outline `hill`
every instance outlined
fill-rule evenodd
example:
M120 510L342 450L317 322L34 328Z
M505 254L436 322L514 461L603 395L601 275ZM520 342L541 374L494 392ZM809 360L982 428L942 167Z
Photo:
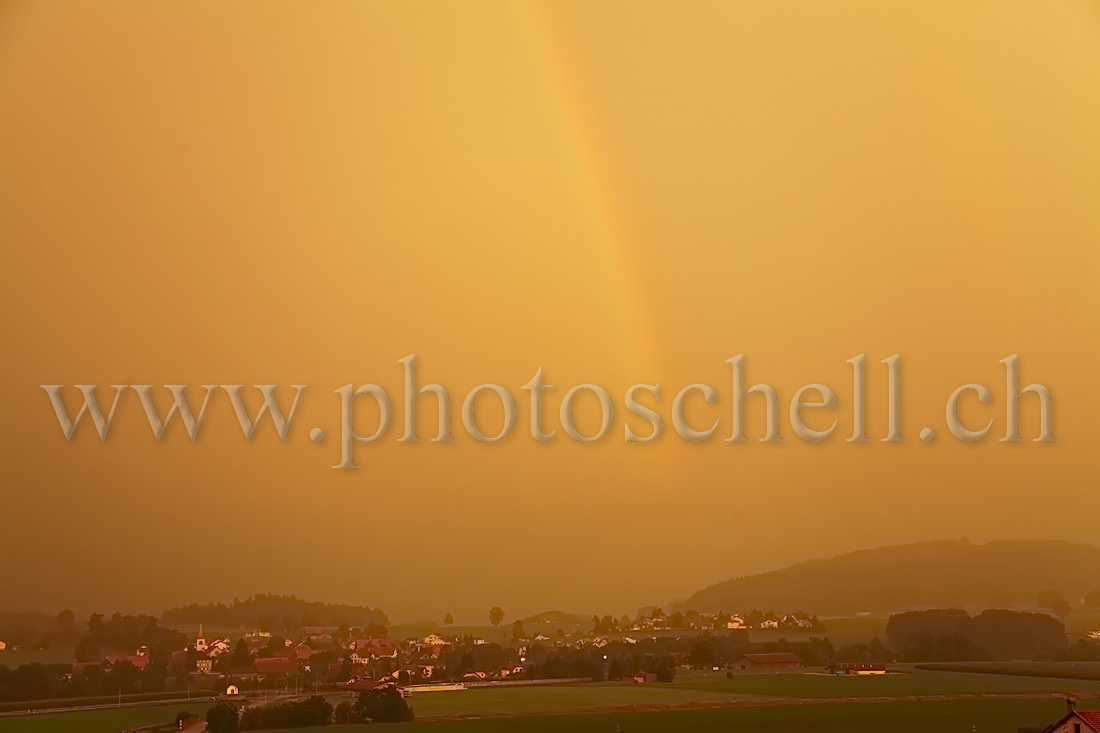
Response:
M278 633L289 632L304 626L337 626L364 627L374 623L386 625L388 621L381 609L347 605L305 601L293 595L287 596L258 594L243 600L235 599L231 604L213 603L205 605L193 604L168 610L162 614L161 621L169 625L194 625L202 623L209 627L232 628L246 627L259 628Z
M685 603L685 608L702 611L801 610L819 615L849 615L859 612L882 612L913 608L946 607L1035 607L1038 592L1057 589L1075 606L1084 595L1100 588L1100 547L1059 541L1005 540L979 544L950 540L883 547L799 563L780 570L728 580L696 592Z

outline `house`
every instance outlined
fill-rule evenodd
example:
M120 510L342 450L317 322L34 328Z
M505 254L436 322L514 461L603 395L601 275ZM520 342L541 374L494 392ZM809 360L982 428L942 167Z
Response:
M1100 710L1086 711L1080 711L1076 709L1076 700L1068 697L1066 701L1067 707L1066 714L1058 721L1043 729L1043 733L1100 733Z
M764 629L779 629L779 620L774 618L768 618L770 619L765 619L759 624L759 628Z
M372 659L395 659L399 653L395 646L379 646L372 648L370 655Z
M546 635L541 633L537 633L534 637L534 641L546 641L550 640L550 637Z
M727 629L743 629L747 628L745 620L741 615L734 615L727 621L726 625Z
M73 664L71 673L73 677L86 676L91 671L101 669L102 667L100 662L84 662Z
M128 663L138 669L143 669L149 664L149 656L137 655L121 657L108 656L103 660L102 665L105 668L113 667L121 663L122 664Z
M652 672L650 673L642 673L625 676L623 679L624 682L644 683L657 682L657 674Z
M424 639L423 644L429 646L447 646L449 643L441 636L437 634L429 634Z
M380 647L396 647L396 642L388 637L367 637L365 638L356 638L351 643L350 648L356 651L368 650Z
M316 651L305 642L303 642L295 648L294 653L295 658L300 661L307 661Z
M226 689L225 695L230 697L239 695L239 687L233 684L229 684Z
M833 669L834 673L841 675L872 676L888 674L884 664L861 663L843 663L836 665Z
M259 674L263 675L286 674L293 674L297 672L297 665L294 661L287 657L272 657L268 658L257 658L254 662L255 671Z
M757 671L775 671L801 668L803 664L801 658L791 653L746 653L728 665L734 669Z
M487 680L489 676L487 672L482 670L474 670L466 673L462 675L461 679L469 681L482 681Z
M377 689L384 689L397 686L395 681L392 677L388 677L380 680L371 680L356 678L350 680L344 684L344 688L350 691L359 692L365 692Z
M521 664L511 663L506 665L500 670L499 675L502 678L506 678L514 675L523 674L525 670Z
M202 674L209 674L212 670L213 659L205 654L197 654L195 661L195 670Z

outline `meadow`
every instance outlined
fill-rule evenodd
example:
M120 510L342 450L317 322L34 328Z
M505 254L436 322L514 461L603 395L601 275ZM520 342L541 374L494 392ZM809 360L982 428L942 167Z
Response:
M1018 662L976 662L923 664L915 665L919 670L1008 675L1100 681L1100 662L1037 662L1022 661Z
M723 674L683 673L671 684L594 683L517 688L483 688L454 692L422 693L409 698L419 718L511 714L540 714L603 709L628 706L660 706L739 701L771 701L797 699L819 700L849 698L882 698L930 695L1056 693L1061 694L1100 693L1100 681L916 670L911 672L874 677L840 677L823 674L736 674L728 680Z
M730 730L803 731L807 726L826 731L970 731L975 724L981 733L1016 731L1020 726L1053 721L1065 704L1058 700L946 701L850 703L843 698L885 698L921 695L1055 693L1060 694L1100 693L1100 681L920 669L878 677L837 677L820 673L738 674L728 680L723 673L685 672L672 684L591 683L509 688L481 688L464 691L415 694L409 699L420 722L399 730L427 728L438 733L473 733L519 729L539 731L619 731ZM0 719L0 727L7 733L41 733L70 730L94 733L115 733L123 728L171 720L181 708L203 714L210 703L48 714ZM661 711L663 707L719 704L725 702L774 704L768 707ZM351 696L329 695L333 705ZM1100 706L1100 701L1084 700L1081 707ZM353 732L361 727L351 726L337 729Z
M83 733L117 733L125 729L173 721L178 713L184 710L203 717L210 706L209 702L198 704L174 704L60 713L45 713L26 716L0 717L0 729L7 733L61 733L68 731Z
M767 731L771 733L803 733L811 729L817 733L1006 733L1018 733L1021 729L1038 731L1064 713L1065 704L1055 699L988 702L942 702L822 705L662 712L577 715L550 715L518 719L508 718L326 728L296 729L299 733L318 733L335 730L351 733L382 733L386 731L417 733L507 733L521 729L525 733L619 733L725 733L729 731Z

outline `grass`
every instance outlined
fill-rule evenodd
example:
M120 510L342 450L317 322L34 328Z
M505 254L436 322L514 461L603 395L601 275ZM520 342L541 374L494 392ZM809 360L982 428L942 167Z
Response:
M917 665L918 669L949 672L974 673L1008 675L1100 681L1100 662L980 662L978 663L946 663Z
M911 674L894 674L881 677L853 678L811 674L740 674L729 680L719 673L683 673L675 683L641 685L609 683L517 688L477 689L461 692L423 693L410 698L420 722L392 728L396 731L435 733L501 733L517 730L539 733L604 731L626 733L654 733L687 730L702 732L736 730L782 733L808 730L842 733L925 733L929 731L969 733L976 724L978 733L1015 733L1021 726L1045 724L1056 719L1065 706L1058 700L938 701L861 704L823 702L831 698L921 695L1044 692L1100 692L1100 682L964 672L915 671ZM210 703L189 705L177 704L73 713L58 713L0 719L0 727L7 733L116 733L122 729L172 720L181 708L202 715ZM779 700L785 698L820 699L823 703L713 710L607 713L607 708L625 706L654 706L736 700ZM376 725L332 728L296 729L301 733L386 731ZM432 722L430 717L470 716L473 720ZM524 717L475 719L493 715L515 715ZM1100 706L1098 701L1084 701L1081 707ZM562 716L566 711L589 711Z
M1001 694L1035 692L1100 692L1100 682L1072 679L1054 679L1049 677L1001 676L976 673L916 670L911 673L864 677L805 674L752 674L736 675L729 681L724 676L678 680L675 685L691 689L747 695L804 698L882 697L952 694Z
M477 689L459 692L427 693L413 696L410 700L419 718L459 715L481 715L489 713L549 713L633 705L661 705L741 699L752 699L759 696L732 694L727 692L662 685L639 685L618 683L613 685L571 685L519 688Z
M0 728L6 733L65 733L69 731L83 733L117 733L121 730L148 725L173 722L177 713L185 709L196 715L204 716L212 703L199 704L174 704L88 711L41 714L0 718Z
M523 718L433 722L391 725L351 726L336 728L294 729L300 733L319 733L337 731L344 733L383 733L387 731L417 733L508 733L519 730L529 733L672 733L725 733L729 731L767 731L771 733L803 733L810 730L820 733L962 733L1016 733L1021 727L1032 726L1038 729L1056 720L1064 711L1064 704L1056 700L1037 701L850 704L592 715L563 715Z
M596 683L515 688L481 688L461 691L414 694L410 701L419 719L454 716L531 715L584 711L604 711L613 707L678 705L740 700L827 699L867 697L901 697L919 695L1048 693L1078 694L1085 692L1100 693L1100 684L1094 681L917 670L910 674L892 674L880 677L839 677L820 674L741 674L728 681L722 673L681 673L673 684ZM332 698L333 704L347 698Z

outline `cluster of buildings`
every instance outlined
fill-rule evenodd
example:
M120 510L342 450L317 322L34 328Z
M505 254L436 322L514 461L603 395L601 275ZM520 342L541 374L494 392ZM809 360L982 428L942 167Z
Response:
M812 630L819 625L815 617L801 613L777 615L771 612L766 613L754 612L748 615L719 613L713 614L690 612L685 614L677 613L668 615L660 611L655 611L651 614L641 614L631 622L625 618L616 625L620 631L659 631L677 629L690 629L704 631L712 631L746 629L795 629Z

